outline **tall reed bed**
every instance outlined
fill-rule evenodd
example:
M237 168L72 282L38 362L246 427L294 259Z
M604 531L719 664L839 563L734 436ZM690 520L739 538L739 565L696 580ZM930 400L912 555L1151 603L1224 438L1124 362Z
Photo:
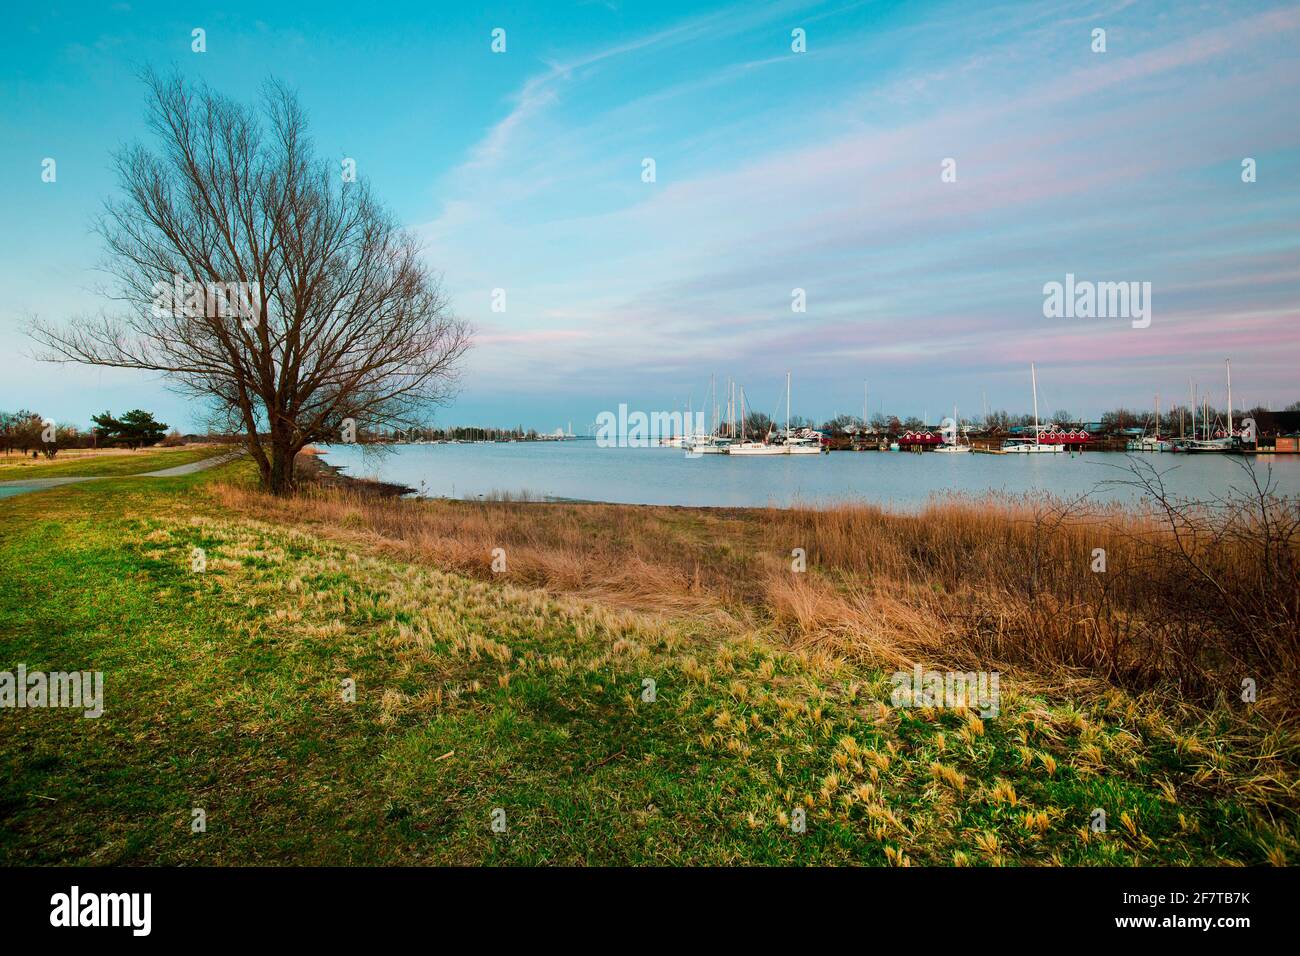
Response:
M344 489L306 490L292 500L275 499L239 485L221 485L216 492L225 505L276 521L317 523L327 532L350 535L372 548L461 573L598 599L646 610L715 616L721 626L773 628L781 639L894 666L947 664L972 669L1018 668L1056 679L1091 679L1134 690L1163 689L1195 703L1239 702L1246 679L1253 681L1261 705L1285 720L1299 712L1300 650L1300 503L1248 482L1240 492L1209 502L1179 502L1166 495L1155 470L1135 462L1127 480L1144 495L1135 508L1043 497L940 498L914 513L861 504L783 509L693 509L614 505L381 500ZM505 570L493 571L493 551L504 549Z

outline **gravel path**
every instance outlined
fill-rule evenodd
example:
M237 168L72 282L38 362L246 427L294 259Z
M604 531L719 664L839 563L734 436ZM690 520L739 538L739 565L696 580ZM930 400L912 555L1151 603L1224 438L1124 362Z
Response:
M129 477L176 477L191 474L227 463L245 454L245 450L241 448L227 454L182 465Z
M0 481L0 498L76 483L100 480L110 477L115 478L156 477L176 477L191 474L227 463L245 454L244 448L233 452L166 469L133 475L115 476L100 476L37 478Z

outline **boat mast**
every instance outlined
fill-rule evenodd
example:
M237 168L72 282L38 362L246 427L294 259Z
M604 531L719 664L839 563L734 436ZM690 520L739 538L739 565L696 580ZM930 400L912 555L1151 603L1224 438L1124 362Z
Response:
M711 407L710 430L710 436L716 436L719 427L718 416L718 408L716 400L716 374L711 372Z
M1230 359L1225 359L1225 363L1227 371L1227 390L1228 412L1228 435L1231 440L1233 433L1233 413L1232 402L1231 379Z
M1156 408L1155 438L1158 443L1160 436L1160 403L1159 394L1157 393L1155 398Z
M1031 378L1033 390L1034 423L1035 433L1035 444L1038 445L1040 441L1038 410L1038 404L1036 388L1036 370L1034 365L1031 361Z
M720 435L724 421L729 429L730 422L730 376L728 376L726 384L724 388L724 401L726 402L724 414L725 418L720 419L719 426Z
M728 381L727 390L728 396L727 415L728 437L734 439L734 382L728 375Z
M787 375L787 408L785 436L788 443L790 436L790 403L791 374L788 370Z

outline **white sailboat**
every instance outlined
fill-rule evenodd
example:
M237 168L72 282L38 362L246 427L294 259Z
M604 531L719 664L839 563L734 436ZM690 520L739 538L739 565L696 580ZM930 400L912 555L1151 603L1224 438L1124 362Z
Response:
M779 454L783 452L772 450L776 447L763 442L748 439L746 433L746 405L744 388L740 387L740 441L731 443L727 449L727 454L732 455L749 456Z
M953 421L952 442L950 443L946 442L933 449L935 452L952 454L959 453L969 453L971 449L969 443L965 445L960 444L959 429L959 420L956 406L954 405L952 423Z
M1039 423L1036 383L1036 368L1031 362L1031 377L1033 392L1034 422L1034 435L1032 439L1008 439L1003 442L1002 450L1009 453L1063 453L1066 448L1063 444L1041 442L1042 429Z
M704 435L693 440L686 446L688 454L693 456L707 454L725 454L730 444L729 439L715 435Z
M1161 452L1169 450L1169 443L1160 436L1160 402L1158 393L1155 397L1155 414L1153 434L1149 435L1144 434L1141 438L1129 441L1126 446L1126 451Z
M791 431L790 423L791 401L790 395L791 381L791 374L787 371L787 406L786 427L783 446L788 454L807 455L818 455L829 450L823 445L821 433L808 428L802 429L798 435Z
M1195 437L1183 443L1182 450L1191 453L1228 453L1234 450L1235 444L1233 435L1234 429L1231 390L1231 381L1230 360L1225 360L1227 375L1228 427L1226 436L1214 436L1211 432L1209 401L1205 400L1202 417L1203 436L1199 438Z
M787 454L808 454L815 455L827 452L819 437L814 435L795 436L788 439L784 446Z
M742 414L741 418L742 438L741 442L728 446L727 454L749 457L762 456L783 455L787 453L783 445L747 439L745 435L745 414L744 391L742 387L741 394L741 404Z
M727 450L727 454L745 456L796 455L809 455L820 454L824 451L819 434L814 432L807 435L795 436L790 427L790 416L791 402L790 389L791 375L787 372L787 403L786 426L782 442L777 443L749 441L743 440L737 444L731 444ZM743 388L742 390L742 410L743 408Z
M716 378L711 376L710 389L711 393L712 415L710 431L706 434L690 436L684 444L688 457L696 457L706 454L726 454L730 439L719 434L721 430L721 422L716 397Z

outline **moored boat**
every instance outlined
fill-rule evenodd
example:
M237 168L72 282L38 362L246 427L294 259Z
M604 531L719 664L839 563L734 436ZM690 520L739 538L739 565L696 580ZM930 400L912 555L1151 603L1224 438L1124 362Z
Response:
M822 433L806 428L796 432L790 428L790 413L791 401L790 397L791 375L787 372L787 394L786 427L783 435L776 441L754 441L744 440L729 445L726 451L728 455L750 456L793 455L816 455L828 451L822 440Z
M1036 368L1031 362L1031 376L1033 395L1034 419L1034 435L1032 439L1014 438L1005 439L1001 448L1004 452L1021 454L1036 453L1063 453L1065 449L1065 443L1043 441L1043 427L1039 425L1038 412L1038 401L1036 385Z
M781 455L788 453L784 445L746 440L730 445L727 449L727 455L750 456Z
M949 433L946 423L943 430L943 443L934 449L935 452L948 454L967 453L971 450L968 439L965 445L960 444L959 429L959 420L956 406L954 406L952 420L951 433Z
M689 455L693 456L707 454L726 454L731 444L731 439L716 435L695 436L683 445Z
M1155 413L1153 433L1149 435L1144 433L1140 438L1130 440L1126 444L1126 451L1151 452L1163 452L1172 450L1171 443L1160 435L1160 401L1158 393L1155 397Z
M1193 387L1192 416L1192 436L1172 442L1170 450L1178 452L1205 454L1224 454L1238 451L1238 442L1234 425L1230 360L1225 360L1227 379L1227 427L1225 431L1217 417L1217 413L1213 413L1209 401L1204 398L1201 419L1201 433L1197 434L1195 387ZM1213 427L1211 423L1212 414L1215 420Z

